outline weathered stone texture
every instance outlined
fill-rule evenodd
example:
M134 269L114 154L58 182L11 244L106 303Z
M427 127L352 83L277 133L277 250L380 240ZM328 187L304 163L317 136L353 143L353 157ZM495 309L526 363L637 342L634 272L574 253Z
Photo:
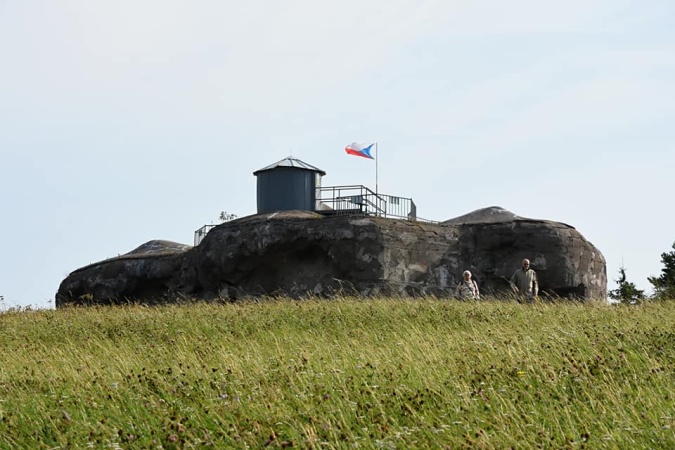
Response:
M185 254L193 250L191 246L165 241L153 240L126 254L86 266L71 273L60 285L56 298L56 307L68 304L92 304L121 303L132 300L142 300L146 302L160 301L166 297L168 292L175 292L176 275L180 274Z
M532 267L537 273L542 294L583 299L606 299L606 265L603 255L576 230L568 225L552 222L522 219L512 222L502 222L480 225L460 225L460 259L473 269L481 283L481 292L498 292L509 287L506 278L510 278L514 271L520 267L520 261L524 258L530 259Z
M220 298L234 300L247 296L282 295L301 297L309 295L331 296L339 293L365 295L426 295L451 296L464 269L470 269L480 284L482 294L508 292L507 280L519 266L522 258L528 257L539 276L542 295L557 295L585 300L606 298L606 270L603 255L573 227L561 223L523 218L493 206L438 224L424 223L364 216L339 216L325 217L315 213L298 211L256 215L224 223L212 229L198 247L194 248L164 241L152 241L125 255L76 270L63 281L57 294L57 307L73 303L140 301L171 301L177 298Z
M262 218L246 225L233 222L226 223L213 229L191 256L191 265L197 268L196 280L185 279L182 283L192 294L209 297L215 295L231 297L277 293L300 296L309 294L330 295L340 292L370 295L381 293L394 294L419 286L419 292L425 291L419 276L440 259L447 246L444 237L432 232L425 235L423 230L425 226L418 223L366 217L341 216L326 218L319 216L309 218L278 216L270 219Z

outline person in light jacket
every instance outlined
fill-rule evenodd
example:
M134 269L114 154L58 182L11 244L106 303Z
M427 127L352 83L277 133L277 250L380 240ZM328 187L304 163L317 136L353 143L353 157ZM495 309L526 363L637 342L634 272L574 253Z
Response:
M521 268L515 271L511 278L510 283L513 291L518 295L526 298L528 303L533 303L538 294L539 287L536 272L530 268L530 262L527 258L522 260Z
M472 275L470 271L466 270L463 273L463 278L457 286L456 291L456 295L461 299L479 299L479 292L478 287L476 281L472 279Z

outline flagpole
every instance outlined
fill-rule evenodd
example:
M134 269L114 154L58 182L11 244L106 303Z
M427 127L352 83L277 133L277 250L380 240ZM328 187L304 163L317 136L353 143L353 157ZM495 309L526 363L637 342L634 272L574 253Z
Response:
M375 156L376 164L376 187L375 185L376 190L375 191L377 197L378 193L378 163L379 159L378 152L378 144L376 141L375 145L375 149L376 157Z

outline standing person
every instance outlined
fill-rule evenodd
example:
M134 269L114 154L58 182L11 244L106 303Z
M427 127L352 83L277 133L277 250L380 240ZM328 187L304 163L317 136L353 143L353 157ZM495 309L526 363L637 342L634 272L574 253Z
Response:
M515 293L521 296L525 296L528 303L533 303L536 296L537 298L539 287L536 272L530 268L530 261L523 258L521 268L515 271L511 278L510 283Z
M461 299L479 299L479 292L478 287L476 281L472 279L472 275L470 271L466 270L463 273L463 280L459 282L456 291L456 295Z

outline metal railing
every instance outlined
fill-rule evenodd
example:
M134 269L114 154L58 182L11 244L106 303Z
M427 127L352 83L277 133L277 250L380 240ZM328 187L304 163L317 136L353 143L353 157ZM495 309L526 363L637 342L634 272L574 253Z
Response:
M194 246L195 246L199 245L209 231L217 225L210 224L212 225L205 225L199 229L195 231L194 236Z
M377 193L362 185L324 187L317 189L317 212L327 215L340 214L359 214L376 216L388 218L399 218L409 220L418 220L416 206L412 199Z
M400 197L377 193L362 185L348 185L344 186L325 187L317 188L316 195L316 212L326 215L363 215L402 219L420 222L435 223L439 222L418 217L415 202L410 198ZM194 232L194 246L199 245L210 230L218 225L213 224L203 226Z

